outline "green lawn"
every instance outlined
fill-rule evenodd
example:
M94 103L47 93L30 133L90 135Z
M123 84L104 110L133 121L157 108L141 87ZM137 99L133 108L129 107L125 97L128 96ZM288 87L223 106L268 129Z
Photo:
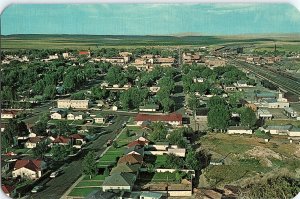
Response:
M69 194L69 196L72 196L85 197L91 193L92 192L96 190L99 190L99 188L93 187L89 188L74 188Z
M166 181L170 182L175 181L175 173L166 172L164 173L157 173L159 172L154 173L142 172L139 176L139 180L143 181L160 182L168 182Z
M145 155L144 160L146 163L150 163L154 165L155 165L156 168L160 168L164 166L166 161L166 157L168 156L164 155L156 155L158 156L150 155Z
M106 154L99 159L100 163L102 161L116 161L116 160L118 156L119 155L106 155Z
M104 175L97 175L95 176L90 179L90 177L88 176L86 176L82 179L85 180L97 180L102 181L106 178L105 177Z
M116 161L101 161L103 162L98 162L97 165L98 168L105 168L109 166L112 166L116 164Z
M80 187L85 187L94 186L101 187L101 186L103 183L103 181L83 181L79 182L76 186L77 188Z

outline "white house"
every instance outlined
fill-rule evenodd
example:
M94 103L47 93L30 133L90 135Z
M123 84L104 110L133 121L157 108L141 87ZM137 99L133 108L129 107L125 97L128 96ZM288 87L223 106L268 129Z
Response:
M16 113L17 112L13 111L2 110L1 113L1 118L4 119L11 119L16 117Z
M118 107L114 105L113 107L112 105L112 110L115 111L119 110L118 109Z
M151 105L150 103L149 105L141 106L139 107L139 111L144 112L156 112L158 110L159 106L155 104Z
M60 112L56 112L54 113L53 113L50 115L51 119L56 120L60 120L64 118L65 114Z
M229 128L228 126L227 133L230 134L252 134L253 132L254 131L246 127L236 126L230 126Z
M31 148L31 149L36 147L38 143L42 142L43 141L43 137L37 136L39 137L31 137L27 140L29 141L26 141L24 145L26 149L27 148Z
M98 124L104 124L106 120L106 117L100 114L98 114L93 117L94 118L94 122Z
M67 120L83 120L84 118L84 113L80 112L71 112L73 113L69 113L67 116Z
M89 100L72 100L69 99L65 100L57 100L57 107L59 108L63 108L70 109L68 108L81 109L88 109L89 107Z
M272 125L274 126L269 126L263 129L265 131L271 133L269 134L278 135L287 135L290 130L291 130L293 126L291 125L276 125L278 126Z
M102 185L102 190L105 191L127 191L131 192L132 189L135 181L136 181L136 175L131 173L119 173L121 174L115 173L110 176L106 177Z
M16 162L13 170L12 173L13 178L15 178L19 176L22 178L28 178L34 180L39 178L42 176L42 172L45 170L46 166L45 162L44 162L40 160L28 160L25 159L21 160L17 160Z
M296 127L294 127L288 131L288 136L293 137L300 137L300 128Z

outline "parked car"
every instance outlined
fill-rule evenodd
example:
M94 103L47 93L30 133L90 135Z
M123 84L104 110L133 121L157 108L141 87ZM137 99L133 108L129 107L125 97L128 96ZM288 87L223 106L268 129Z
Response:
M55 171L50 174L50 178L54 178L61 174L61 170L56 170L58 171Z
M106 144L107 146L107 147L111 145L112 145L113 141L109 139Z
M43 189L43 185L38 185L34 187L31 191L32 193L36 193L41 190Z

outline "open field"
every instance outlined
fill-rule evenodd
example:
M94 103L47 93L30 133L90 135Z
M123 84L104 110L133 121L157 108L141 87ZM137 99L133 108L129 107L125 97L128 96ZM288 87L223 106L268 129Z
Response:
M156 47L173 46L199 46L231 44L249 45L250 44L263 44L267 41L267 46L261 46L262 49L266 48L267 49L274 45L274 41L279 42L285 42L283 43L284 48L291 49L300 49L299 45L300 41L300 36L296 34L294 35L278 35L280 36L263 35L218 36L137 36L95 35L16 35L2 36L1 41L1 49L63 49L67 48L76 49L94 49L106 47L113 47L118 48L154 46Z
M257 178L262 174L272 175L286 170L295 174L296 169L299 169L300 161L300 146L295 144L290 144L286 137L279 136L273 137L269 143L265 143L262 138L258 138L254 136L229 135L218 133L216 134L210 134L206 135L200 139L201 147L209 151L212 155L212 159L224 159L225 164L217 166L210 165L205 169L204 174L210 180L209 182L211 186L221 187L226 184L231 184L243 186L243 182L248 183L248 180L253 180Z

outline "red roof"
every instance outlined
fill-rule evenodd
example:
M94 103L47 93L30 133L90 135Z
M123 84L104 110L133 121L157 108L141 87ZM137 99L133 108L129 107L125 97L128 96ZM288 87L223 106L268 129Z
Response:
M136 141L133 141L127 145L129 148L134 146L139 145L143 146L147 144L145 143L148 143L148 141L135 140Z
M3 186L1 187L4 193L6 194L10 194L15 188L14 186L5 185L1 185Z
M54 143L68 143L70 139L66 137L62 136L57 136L53 142Z
M25 168L24 167L33 171L40 171L41 169L41 162L43 161L39 160L17 160L15 164L14 169L16 169L16 170L21 168Z
M91 53L88 51L81 51L80 50L79 55L89 55Z
M2 110L1 113L2 114L9 114L16 115L17 113L17 111L6 110Z
M154 122L159 121L166 122L175 121L182 122L182 115L180 114L174 113L170 113L172 114L164 115L154 115L142 114L138 114L135 119L135 121L156 121Z
M33 143L37 143L41 142L42 139L39 137L30 137L28 141L29 142Z
M70 138L77 139L84 139L84 135L77 134L73 134L69 136Z

